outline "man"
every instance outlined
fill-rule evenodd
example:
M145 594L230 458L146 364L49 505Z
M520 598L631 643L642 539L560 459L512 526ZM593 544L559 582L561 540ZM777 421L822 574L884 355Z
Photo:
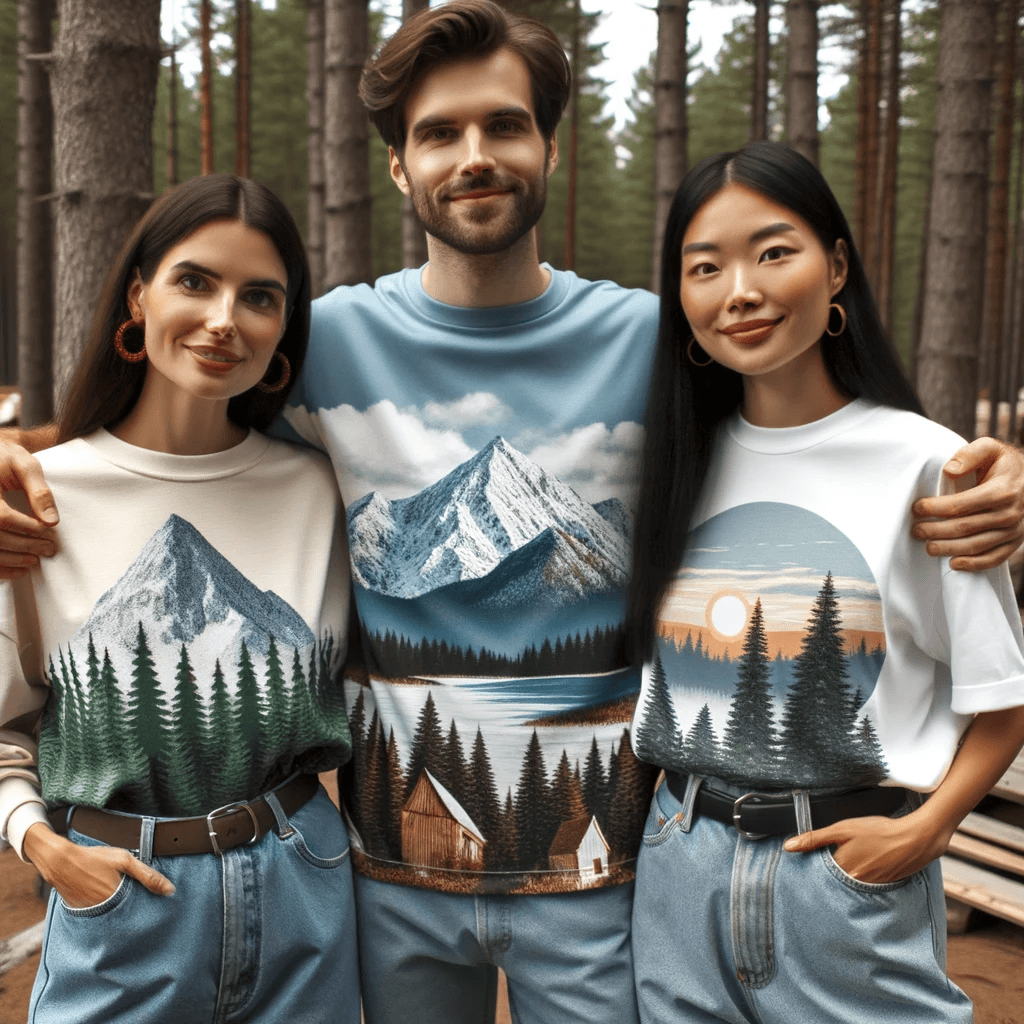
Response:
M569 67L556 37L537 22L510 17L488 0L455 0L405 23L365 70L361 95L390 149L392 176L428 228L429 263L364 286L338 289L316 302L309 354L282 429L328 450L347 506L352 569L364 658L350 666L345 690L356 752L344 798L353 838L367 1024L482 1024L493 1020L498 966L505 970L517 1019L533 1024L636 1020L629 931L633 862L649 798L651 776L632 755L626 730L639 681L622 648L623 595L646 392L657 322L657 298L645 292L585 281L539 264L534 230L558 156L554 132L569 93ZM918 526L934 553L961 553L960 568L983 567L1003 560L1020 539L1020 459L992 442L977 442L960 455L962 473L981 467L989 479L967 495L922 504L921 514L966 517ZM17 551L5 564L25 567L50 551L44 524L56 522L44 483L26 456L16 453L0 465L5 486L24 486L40 521L7 512L0 519L0 546Z

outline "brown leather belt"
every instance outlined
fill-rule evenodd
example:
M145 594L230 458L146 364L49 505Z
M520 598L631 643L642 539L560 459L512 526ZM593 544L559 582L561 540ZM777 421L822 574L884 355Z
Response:
M220 853L241 845L254 843L276 826L276 820L270 806L262 795L249 802L237 802L215 809L205 816L157 819L153 839L153 857L207 853ZM56 832L65 833L69 826L79 833L109 845L138 851L141 840L141 816L114 812L83 806L75 806L69 820L66 807L50 811L50 820ZM320 786L317 775L297 775L273 791L286 817L290 817L312 798Z
M753 839L769 836L789 835L798 831L793 791L769 792L750 792L739 797L715 791L704 782L698 790L694 805L694 815L709 817L734 827L741 835ZM812 828L818 829L849 818L874 815L891 816L907 804L907 790L896 787L870 787L833 795L811 795L810 802ZM675 798L682 803L685 798L687 776L666 771L666 785Z

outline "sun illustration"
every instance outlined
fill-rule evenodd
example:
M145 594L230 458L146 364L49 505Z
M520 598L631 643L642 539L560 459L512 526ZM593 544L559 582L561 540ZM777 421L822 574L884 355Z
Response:
M736 639L743 633L751 611L751 607L742 593L734 590L720 590L711 597L706 606L705 616L707 624L716 638L722 641L730 641Z

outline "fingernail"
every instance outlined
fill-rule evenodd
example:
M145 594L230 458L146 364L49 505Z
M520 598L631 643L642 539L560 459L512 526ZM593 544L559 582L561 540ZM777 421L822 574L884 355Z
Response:
M959 460L955 459L950 459L947 464L947 469L953 472L957 472L962 468L962 464Z
M913 536L918 539L924 539L924 531L923 527L919 526L915 526L912 531Z
M794 839L789 839L784 842L784 849L791 852L797 850L799 847L798 840Z

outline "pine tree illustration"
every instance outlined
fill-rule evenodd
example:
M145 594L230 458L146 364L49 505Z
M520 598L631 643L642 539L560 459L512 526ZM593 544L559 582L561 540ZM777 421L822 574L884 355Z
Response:
M235 716L239 731L244 747L248 752L249 772L260 763L261 749L261 739L263 732L260 693L255 671L245 641L241 639L236 693Z
M58 654L60 669L60 692L61 696L60 709L61 763L66 768L68 757L63 751L74 752L82 739L82 721L67 666L67 661L63 651L58 645Z
M650 683L637 730L637 751L644 760L661 767L681 770L681 731L660 653L656 651L650 674Z
M366 763L362 788L358 794L360 818L359 830L368 852L373 856L379 857L384 854L385 839L381 812L384 805L386 767L379 716L375 710L371 720L365 744L366 754Z
M154 807L157 799L148 762L135 735L125 724L124 702L108 649L105 648L98 686L99 706L109 708L112 725L104 740L111 745L111 762L118 765L123 783L119 786L120 803L125 807Z
M290 723L292 704L287 695L284 673L275 639L272 634L269 638L266 668L266 688L263 694L263 704L265 708L263 740L263 749L269 751L278 751L285 748L290 734Z
M70 689L74 695L76 706L76 723L78 731L78 743L83 751L88 744L88 710L86 693L80 678L72 649L69 644L68 651L68 664L70 676Z
M132 681L127 703L126 720L144 755L152 766L163 754L166 748L168 731L168 712L166 699L161 690L144 628L140 620L133 662Z
M597 818L603 830L607 824L608 783L595 734L592 739L592 744L584 765L582 783L584 799L589 813Z
M437 777L461 805L464 805L467 786L467 767L457 727L453 717L447 737L445 742L440 766L441 774Z
M442 762L444 741L440 722L432 696L432 692L428 690L428 695L420 714L412 743L409 763L407 769L407 789L405 797L407 799L419 778L421 771L425 768L437 777L439 766Z
M850 775L857 770L860 751L857 737L841 631L841 617L832 577L829 571L813 605L782 714L780 744L787 779L797 784L816 786L849 785Z
M189 816L207 812L207 782L209 775L208 767L200 758L203 747L201 740L207 733L207 722L186 646L182 642L175 677L175 687L171 703L171 718L167 753L158 775L162 797L161 806L166 807L168 815Z
M38 756L38 768L45 798L50 787L57 787L57 775L61 745L61 723L63 686L55 668L51 654L48 660L48 668L47 673L50 684L50 690L43 708L40 724L40 732Z
M610 861L620 861L631 859L636 855L653 788L653 779L657 770L639 761L633 753L628 728L622 734L616 760L615 789L611 797L608 815L608 831L606 838L611 848Z
M349 717L349 725L352 737L352 780L354 792L358 794L362 787L365 770L366 748L369 737L365 730L366 723L365 710L365 689L360 686Z
M492 837L486 837L488 841L485 847L485 868L489 871L515 871L519 863L519 837L517 827L517 814L512 798L511 789L508 789L503 809L500 814L498 826Z
M552 811L558 824L587 816L587 811L580 783L570 765L567 753L563 748L562 756L556 769L551 783Z
M491 763L480 726L478 726L468 769L468 783L464 806L472 819L481 831L489 845L497 833L501 810Z
M710 776L718 774L721 769L721 761L712 723L709 706L705 703L702 707L684 742L684 760L688 772L695 775Z
M859 736L861 751L859 762L859 770L854 773L852 780L853 786L873 786L882 783L888 774L888 768L882 747L870 718L865 715L860 725Z
M315 736L314 709L312 698L309 693L298 648L293 648L290 697L292 710L290 717L290 726L295 747L304 749L312 746Z
M775 734L770 680L771 668L761 602L759 597L754 607L738 666L736 687L723 737L724 761L744 779L754 778L768 770L775 753Z
M122 763L124 755L121 728L124 711L111 667L105 674L101 669L92 634L88 638L86 665L86 674L89 696L87 732L90 738L78 767L83 779L97 780L98 789L88 794L91 803L105 805L110 794L111 779L122 773ZM110 666L108 657L103 668ZM144 763L142 769L145 774L147 768Z
M228 691L227 684L218 659L214 666L208 736L208 748L220 752L217 764L210 774L211 806L219 806L232 800L250 795L245 790L248 780L249 759L247 747L241 734L234 701Z
M386 803L387 819L385 829L387 848L387 855L390 859L397 860L401 859L401 810L405 799L406 781L393 729L390 728L386 751Z
M516 825L519 837L519 868L523 870L547 869L548 865L548 852L558 826L555 820L551 803L551 793L538 734L534 729L523 760L515 801Z

